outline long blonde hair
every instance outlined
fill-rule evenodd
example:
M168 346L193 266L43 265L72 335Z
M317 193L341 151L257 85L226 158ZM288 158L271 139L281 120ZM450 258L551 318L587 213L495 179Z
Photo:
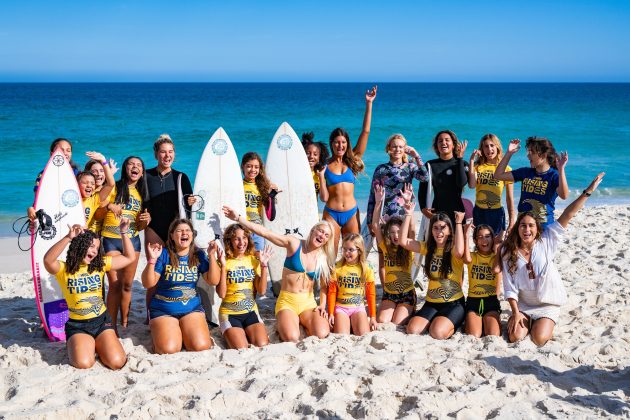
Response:
M307 243L310 243L317 229L325 226L330 231L330 236L327 242L319 248L316 259L315 276L315 281L318 281L327 287L334 269L335 259L334 246L334 242L333 238L334 232L332 225L327 220L322 220L313 226L310 231L307 239Z
M367 264L365 248L364 241L362 235L355 233L347 233L343 238L342 242L342 246L347 242L351 242L357 249L359 253L358 261L361 268L361 278L362 282L364 282L366 274L369 268ZM345 259L342 251L340 262L343 266L348 263Z

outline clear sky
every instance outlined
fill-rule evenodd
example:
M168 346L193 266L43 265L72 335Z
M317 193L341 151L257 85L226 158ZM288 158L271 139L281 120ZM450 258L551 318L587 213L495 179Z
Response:
M487 0L445 1L251 1L69 1L1 0L0 5L0 81L381 81L560 81L630 82L630 1L491 1Z

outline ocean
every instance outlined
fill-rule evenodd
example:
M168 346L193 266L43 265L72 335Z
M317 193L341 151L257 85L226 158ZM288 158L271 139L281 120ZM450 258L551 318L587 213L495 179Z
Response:
M97 150L121 163L129 155L141 156L147 168L156 166L151 146L160 133L169 133L177 146L175 168L188 174L193 181L199 159L207 141L219 125L225 129L240 156L249 151L256 151L264 157L273 135L282 121L287 121L298 134L313 130L316 140L327 142L332 129L339 126L347 129L354 143L360 132L365 105L364 92L372 86L367 83L6 83L0 85L0 155L8 175L0 181L0 197L4 197L0 212L0 236L12 236L11 223L33 203L33 180L48 161L50 141L58 137L69 138L73 145L73 160L82 166L87 160L84 151ZM365 157L366 175L359 177L355 192L361 208L364 212L370 187L370 178L376 166L388 160L384 147L386 139L393 133L402 133L425 161L436 157L431 147L433 137L438 130L450 129L469 142L466 159L485 133L497 134L505 147L511 138L524 139L532 135L548 137L558 150L568 150L568 182L573 196L579 193L598 172L605 171L607 176L589 204L609 204L630 203L630 164L625 146L630 143L630 84L522 83L382 83L379 87L373 110L372 128ZM510 162L513 168L529 165L523 148ZM467 189L464 196L473 197L475 193Z

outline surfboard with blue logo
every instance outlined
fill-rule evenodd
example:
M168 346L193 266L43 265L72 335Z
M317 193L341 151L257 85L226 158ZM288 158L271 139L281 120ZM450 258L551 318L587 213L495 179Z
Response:
M31 259L36 303L43 326L48 337L52 341L65 341L65 324L69 317L67 305L55 276L47 272L43 263L43 257L50 248L69 232L68 225L80 224L85 226L85 214L77 182L72 168L59 147L52 154L43 172L35 199L34 207L40 216L31 235ZM59 259L65 260L66 248Z

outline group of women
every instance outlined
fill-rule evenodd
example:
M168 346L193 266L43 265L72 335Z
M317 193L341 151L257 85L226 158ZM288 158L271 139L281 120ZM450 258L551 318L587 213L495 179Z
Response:
M306 240L275 233L262 226L263 213L273 207L275 194L281 193L265 174L262 158L254 152L245 153L242 160L246 215L224 205L223 214L234 222L225 229L223 243L210 242L206 251L196 248L189 210L195 201L188 176L171 168L175 158L175 147L169 135L161 135L153 145L157 167L146 170L141 159L132 155L123 162L120 179L114 183L115 164L96 152L87 152L91 160L77 176L86 211L86 226L72 226L68 234L49 250L44 261L46 269L56 277L68 303L70 318L65 327L70 364L83 369L94 365L96 351L104 365L116 370L127 360L117 337L119 323L124 329L128 322L132 286L141 248L138 232L144 229L147 264L141 275L147 295L147 316L155 353L206 350L213 344L196 286L198 281L207 281L220 296L219 327L230 349L268 345L269 339L255 299L267 291L268 262L274 250L265 241L286 249L281 288L275 305L276 327L281 341L298 341L301 325L309 335L325 338L330 332L363 335L385 321L405 326L408 334L428 333L436 339L448 339L465 321L465 332L476 336L501 334L499 299L501 285L512 312L507 327L509 341L517 341L530 333L535 344L542 345L551 338L566 293L552 259L568 223L603 179L601 173L555 221L553 211L556 197L568 197L565 169L569 156L556 153L549 139L533 137L525 142L531 167L511 170L509 160L520 148L520 140L512 140L504 156L499 138L492 134L484 135L467 162L464 157L466 147L451 130L440 131L432 141L437 158L424 163L402 134L394 134L384 144L390 160L375 169L366 217L379 251L378 275L383 291L379 306L376 301L376 275L366 261L369 248L359 233L360 217L354 193L355 178L364 171L363 155L366 149L371 125L372 107L377 91L376 86L365 94L366 106L361 135L353 147L348 133L340 127L332 131L329 140L330 151L309 132L302 137L319 199L325 202L322 220L313 226ZM424 304L416 311L416 293L412 277L414 253L424 255L423 271L429 282ZM412 183L419 180L418 200L422 214L430 220L425 240L418 240L412 214L416 203ZM472 220L466 220L462 191L466 185L477 190ZM73 148L66 139L56 139L50 151L61 148L70 162ZM513 182L523 182L517 217L514 207ZM69 292L78 281L93 284L85 294ZM186 215L179 211L178 184L185 194ZM468 273L468 295L466 300L462 288L465 265ZM70 243L65 263L58 258ZM507 216L501 201L506 190ZM433 200L427 200L427 188L433 189ZM105 273L110 283L105 300ZM474 250L468 245L471 233ZM341 258L336 262L340 242Z

